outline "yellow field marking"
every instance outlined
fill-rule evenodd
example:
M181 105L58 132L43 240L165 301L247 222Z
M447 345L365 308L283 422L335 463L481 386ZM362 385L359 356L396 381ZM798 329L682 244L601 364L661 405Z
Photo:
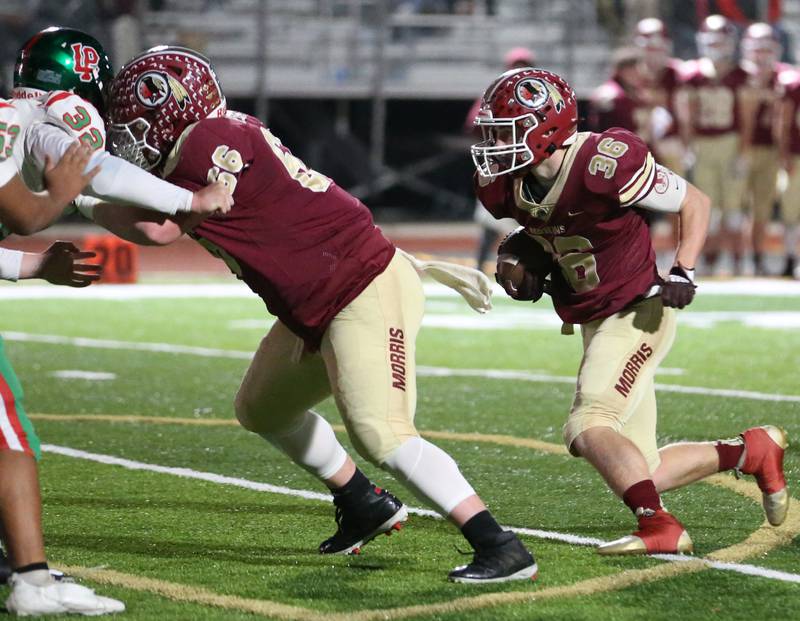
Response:
M305 608L288 606L272 602L219 595L203 589L103 570L69 569L67 573L86 578L153 592L181 601L189 601L253 612L282 619L295 619L302 621L373 621L405 619L425 615L459 613L503 605L527 603L545 600L598 594L705 570L709 568L702 558L690 561L666 564L645 569L631 570L544 589L484 594L441 602L390 609L353 611L323 614ZM771 527L766 521L743 541L708 554L704 559L734 563L763 554L788 544L800 534L800 511L790 512L785 523L779 527ZM566 448L562 445L526 438L495 434L465 433L441 431L422 431L422 436L446 440L480 442L532 449L552 454L567 455ZM100 420L114 422L150 422L158 424L185 424L226 426L239 424L234 420L102 415L65 415L31 414L30 418L44 420ZM753 482L736 479L730 475L718 474L703 480L709 484L728 489L757 503L761 503L761 492ZM337 431L344 432L343 426L333 426Z
M136 415L110 415L106 414L66 415L37 413L28 415L32 420L59 421L95 421L125 423L143 423L185 425L208 426L239 426L239 422L234 419L214 419L167 417ZM564 446L529 438L522 438L508 435L452 432L444 431L423 431L419 432L425 437L435 439L470 442L479 442L533 449L547 453L567 455L568 453ZM335 431L341 433L347 432L343 425L332 425Z
M489 593L476 596L459 598L434 604L424 604L400 608L331 614L327 616L327 621L390 621L410 618L425 615L463 613L480 609L512 604L534 603L550 599L585 596L622 589L632 586L704 570L708 567L700 560L677 563L671 563L641 570L629 570L614 574L585 580L568 585L563 585L537 590L533 586L531 590L500 593Z
M177 418L139 415L110 415L104 414L66 415L38 413L28 415L28 417L35 420L56 421L94 421L128 423L141 423L164 424L210 426L239 426L239 422L234 419Z

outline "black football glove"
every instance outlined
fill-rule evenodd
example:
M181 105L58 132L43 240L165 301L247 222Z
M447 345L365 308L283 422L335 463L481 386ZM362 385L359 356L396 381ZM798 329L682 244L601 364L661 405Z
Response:
M661 283L661 297L664 306L681 309L690 304L695 296L695 291L697 287L694 283L694 269L685 268L679 265L675 265L671 269L667 279Z

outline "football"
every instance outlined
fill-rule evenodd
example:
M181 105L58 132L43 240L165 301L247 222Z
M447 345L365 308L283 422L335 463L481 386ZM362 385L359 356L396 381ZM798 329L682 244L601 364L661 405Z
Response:
M552 258L542 247L539 243L526 234L522 228L511 233L502 241L498 250L497 268L495 277L497 282L503 287L508 295L516 300L535 301L541 298L544 291L545 280L552 270Z

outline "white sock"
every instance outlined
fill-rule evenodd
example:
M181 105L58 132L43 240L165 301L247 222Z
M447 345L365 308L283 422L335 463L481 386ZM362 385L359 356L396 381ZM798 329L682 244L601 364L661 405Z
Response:
M461 473L455 461L444 451L420 437L415 437L406 441L386 458L381 466L392 473L403 483L421 500L445 516L449 515L458 504L476 493Z
M330 424L322 417L311 411L307 411L300 418L298 424L286 431L279 433L263 433L259 435L290 457L294 462L322 480L327 480L342 468L347 457L347 453L338 441Z
M27 583L34 586L41 587L47 586L53 582L53 579L48 569L39 569L15 574Z

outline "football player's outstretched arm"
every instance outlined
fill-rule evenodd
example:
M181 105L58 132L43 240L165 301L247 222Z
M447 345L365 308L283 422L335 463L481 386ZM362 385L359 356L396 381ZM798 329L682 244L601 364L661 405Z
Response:
M99 172L98 166L86 171L91 155L89 148L73 141L55 166L49 158L45 161L45 173L46 191L35 193L29 190L17 173L0 188L0 221L13 233L21 235L29 235L47 227L59 217L65 208Z
M70 242L56 241L43 253L32 253L15 250L0 248L0 279L15 281L23 279L41 278L53 284L63 285L75 287L85 287L99 279L102 269L100 265L84 263L82 261L96 256L95 252L83 252Z
M93 155L90 165L102 165L102 170L85 190L87 194L105 201L133 204L157 212L172 215L179 213L192 213L209 214L219 211L226 214L233 205L233 199L221 184L212 184L196 192L192 192L163 180L120 158L98 149ZM68 147L71 140L64 130L53 125L42 123L31 129L26 135L26 149L37 161L42 162L47 157L57 159Z
M108 203L98 203L91 208L91 217L96 223L123 239L139 245L167 245L175 241L193 228L207 216L203 214L179 214L175 216L168 216L133 206ZM88 211L81 209L86 216Z

